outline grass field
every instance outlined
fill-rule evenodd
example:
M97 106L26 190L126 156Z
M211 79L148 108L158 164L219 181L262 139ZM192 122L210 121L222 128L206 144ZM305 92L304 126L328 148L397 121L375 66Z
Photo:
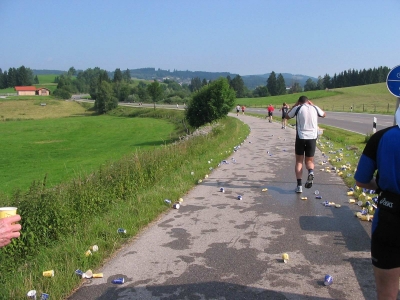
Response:
M43 119L46 118L60 118L70 116L82 116L90 114L85 107L76 102L60 100L55 100L46 96L24 96L23 100L13 100L13 98L5 99L0 99L0 121L9 120ZM46 106L42 106L41 103L46 103ZM29 98L34 100L28 100Z
M49 119L8 122L0 122L0 145L0 164L1 168L0 177L0 190L6 193L10 193L16 188L27 189L33 180L43 180L46 174L49 185L53 185L93 170L105 162L120 159L123 155L133 152L139 148L150 148L168 141L171 133L174 129L174 125L163 120L139 118L123 118L107 116L98 116L94 117L84 117Z
M252 98L245 98L237 99L236 102L247 107L261 107L265 108L270 104L274 105L275 108L281 108L283 101L292 106L301 95L305 95L314 102L313 103L328 111L350 111L350 107L353 106L353 112L359 112L378 113L385 114L394 112L395 106L397 98L390 94L386 87L386 83L378 83L369 85L335 89L327 91L312 91L295 94L276 96L272 97Z

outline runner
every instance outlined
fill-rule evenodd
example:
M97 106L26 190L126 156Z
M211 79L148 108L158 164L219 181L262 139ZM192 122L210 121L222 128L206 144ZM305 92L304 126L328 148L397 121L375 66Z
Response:
M236 108L237 116L238 116L241 108L240 105L237 105Z
M268 118L270 123L271 123L273 119L273 115L274 107L273 108L272 104L270 104L267 109L268 111Z
M305 96L301 96L293 107L286 116L287 120L296 116L296 130L295 153L296 162L295 165L295 171L297 182L297 186L294 192L301 193L302 191L302 183L303 159L308 171L308 176L305 184L305 188L311 188L314 180L314 157L316 146L316 141L318 134L318 117L325 117L326 113L316 106Z
M241 107L242 113L243 116L245 111L245 106L243 106Z
M286 104L286 103L285 101L279 111L282 111L282 129L286 129L287 121L286 116L290 107L290 106Z

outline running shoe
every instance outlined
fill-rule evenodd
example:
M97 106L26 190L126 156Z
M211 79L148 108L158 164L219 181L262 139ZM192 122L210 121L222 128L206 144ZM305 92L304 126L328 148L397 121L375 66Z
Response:
M312 172L311 171L308 175L308 176L307 180L305 184L305 188L309 189L310 188L312 187L314 177L314 173Z
M295 190L296 193L302 193L302 186L297 186Z

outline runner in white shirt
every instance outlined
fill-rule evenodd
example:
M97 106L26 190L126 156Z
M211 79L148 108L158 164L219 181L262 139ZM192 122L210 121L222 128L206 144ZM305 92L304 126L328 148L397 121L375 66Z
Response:
M305 188L311 188L314 180L314 157L316 146L316 141L318 134L318 117L325 117L326 113L317 106L316 106L305 96L301 96L291 110L287 114L286 118L288 119L296 117L296 131L295 154L296 158L295 171L297 182L296 193L302 193L302 187L303 159L308 172L308 176L305 184Z

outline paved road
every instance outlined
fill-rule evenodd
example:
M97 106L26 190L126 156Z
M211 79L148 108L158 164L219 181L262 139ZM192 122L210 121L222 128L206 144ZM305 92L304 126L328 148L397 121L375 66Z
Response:
M206 180L185 195L182 207L178 210L170 210L146 229L99 270L94 271L104 273L104 278L85 281L79 290L68 299L72 300L141 299L148 300L163 299L219 299L251 300L263 299L375 299L375 290L370 259L370 223L360 221L353 216L358 207L348 203L347 189L340 177L333 173L322 172L317 165L314 186L301 195L294 193L295 183L293 145L295 131L289 128L283 131L278 123L268 123L263 119L247 116L238 116L251 127L251 134L238 151L229 158L229 164L224 164L214 170ZM333 275L334 283L330 286L324 286L323 281L325 274ZM326 207L320 203L325 200L341 204L342 208ZM115 285L110 282L117 277L125 278L124 285ZM284 251L290 255L289 264L282 263L281 256ZM318 201L313 195L316 188L324 198ZM317 150L316 161L320 163L323 159L321 152ZM225 187L226 193L219 192L219 187ZM237 200L237 194L243 195L243 200ZM309 200L302 200L301 196L307 196ZM125 228L129 228L129 224L121 224ZM265 193L262 188L269 188Z
M376 129L379 130L393 125L394 117L394 111L392 115L368 114L359 113L341 112L333 112L327 111L327 118L322 119L321 117L319 120L320 123L351 131L358 133L363 134L371 133L373 128L373 122L375 116L377 119L377 125ZM261 114L266 114L266 109L258 108L249 108L245 111L249 112ZM281 112L276 110L274 113L275 120L281 119Z

